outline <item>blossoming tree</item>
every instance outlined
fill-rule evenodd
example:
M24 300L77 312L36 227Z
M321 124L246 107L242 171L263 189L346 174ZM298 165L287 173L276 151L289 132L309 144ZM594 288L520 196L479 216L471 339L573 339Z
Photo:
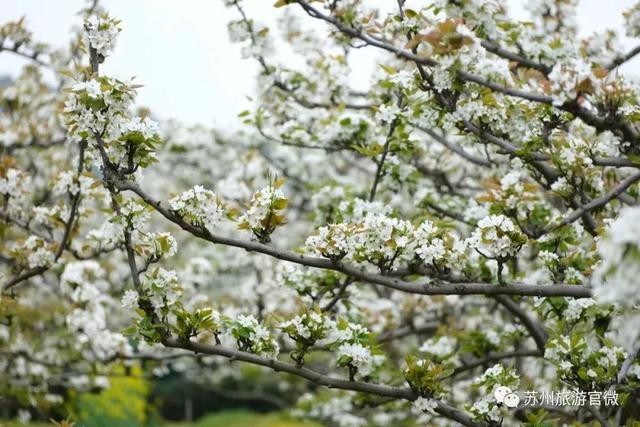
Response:
M100 68L115 48L122 23L95 5L84 11L84 25L66 49L37 42L21 20L0 26L0 51L29 60L18 79L0 89L0 284L0 393L27 411L60 405L69 389L107 388L112 366L150 361L160 376L169 364L197 381L213 381L237 371L243 363L261 366L259 382L274 379L301 396L293 413L336 426L496 425L635 425L639 419L640 247L640 86L618 69L640 51L621 51L616 30L584 39L577 37L574 0L530 1L531 22L511 19L505 1L392 1L382 8L367 0L277 0L273 13L282 17L280 28L267 28L246 14L241 0L223 0L239 17L229 25L230 36L259 67L254 110L240 113L246 130L233 134L153 120L152 110L135 106L137 84L105 75ZM378 63L365 91L353 89L349 76L355 49L378 50ZM624 13L627 36L640 37L640 4ZM275 47L288 43L301 60L296 68L276 60ZM544 400L535 395L553 392L575 399ZM43 73L55 73L57 84L45 84Z

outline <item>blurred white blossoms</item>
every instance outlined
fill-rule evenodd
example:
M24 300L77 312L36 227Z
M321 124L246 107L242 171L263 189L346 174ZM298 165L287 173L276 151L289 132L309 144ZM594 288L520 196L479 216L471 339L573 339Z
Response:
M128 342L121 333L110 332L106 307L110 300L108 295L105 291L108 287L105 271L95 260L69 262L61 276L60 288L61 294L73 301L75 307L66 317L66 325L78 334L76 345L76 350L84 350L84 357L90 360L105 360L119 354L126 354L130 349Z
M640 1L631 8L624 13L625 24L626 34L631 37L636 37L640 36Z
M3 173L0 170L0 195L3 196L5 214L20 216L23 214L23 205L27 198L32 180L30 176L26 173L14 168L10 168Z
M200 185L196 185L191 189L173 198L168 202L171 209L183 217L184 220L193 225L205 227L209 232L213 232L218 225L226 215L224 206L216 194L212 191L206 189Z
M102 293L106 287L107 283L104 279L105 275L104 269L95 261L91 260L83 261L71 262L67 264L61 276L60 283L60 287L61 293L70 297L72 301L80 303L98 300Z
M86 193L95 181L90 177L82 174L76 178L76 175L70 171L63 171L57 176L52 190L55 195L62 195L67 194L75 195L79 192Z
M232 43L236 43L243 42L249 39L251 35L247 23L241 20L236 21L230 21L228 24L228 30L229 38Z
M390 123L394 121L402 112L400 108L395 105L385 105L380 106L376 115L379 120L385 123Z
M418 350L429 355L437 359L444 359L450 356L456 351L457 341L455 337L445 336L441 336L436 338L427 339Z
M19 243L15 243L11 249L11 253L14 258L24 263L27 267L32 268L47 267L53 264L55 260L55 254L52 245L48 243L40 237L32 235L24 241Z
M611 303L617 303L627 306L633 306L640 303L640 293L638 289L638 277L640 277L640 207L627 207L622 210L616 220L612 222L605 234L598 242L598 250L601 260L593 275L593 279L595 299L600 302Z

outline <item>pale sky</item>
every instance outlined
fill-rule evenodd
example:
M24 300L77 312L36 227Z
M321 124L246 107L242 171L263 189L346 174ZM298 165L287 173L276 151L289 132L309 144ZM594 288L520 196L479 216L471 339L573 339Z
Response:
M229 20L238 18L235 10L225 8L220 0L191 0L178 2L174 0L102 0L103 4L111 15L122 20L123 29L115 52L103 68L105 73L124 79L136 76L136 81L145 86L139 90L138 104L148 106L161 118L174 118L191 123L213 124L228 129L239 127L238 113L251 107L252 103L248 100L255 88L256 64L251 60L243 60L240 55L240 46L229 42L226 25ZM0 0L0 23L26 15L28 26L35 34L36 39L46 41L56 46L66 44L70 36L72 26L81 24L77 13L86 3L82 0ZM630 7L635 0L582 0L578 17L583 35L609 28L621 28L622 22L621 12ZM273 0L244 0L248 15L272 27L282 10L272 8ZM16 75L25 61L4 51L0 56L0 74ZM526 0L512 1L508 2L515 16L524 17L521 6ZM627 66L627 72L640 74L640 59ZM375 53L363 53L367 65ZM386 6L392 0L375 0ZM627 47L634 46L633 41L626 40Z

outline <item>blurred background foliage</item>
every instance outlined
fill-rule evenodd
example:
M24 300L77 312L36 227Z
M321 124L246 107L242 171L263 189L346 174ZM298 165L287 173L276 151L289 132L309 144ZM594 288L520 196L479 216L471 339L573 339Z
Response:
M250 386L251 372L245 372L241 381L226 380L214 386L193 383L176 371L159 379L145 376L143 367L122 367L116 368L109 378L111 386L101 392L76 394L68 390L66 402L63 407L52 408L50 413L31 413L32 421L25 424L15 419L11 421L0 420L0 427L52 427L56 425L48 419L60 422L66 419L73 422L75 427L288 427L319 427L319 424L297 420L288 416L285 409L295 400L296 390L284 392L276 387L267 385L258 390ZM256 369L255 375L262 375L256 367L248 367L249 370ZM14 408L9 407L4 409L14 415Z

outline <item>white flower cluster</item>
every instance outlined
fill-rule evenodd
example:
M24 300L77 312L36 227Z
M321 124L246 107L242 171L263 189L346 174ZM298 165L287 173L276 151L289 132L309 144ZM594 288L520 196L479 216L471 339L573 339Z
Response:
M149 207L133 199L128 199L121 203L119 215L115 216L113 220L121 224L123 228L126 228L132 231L141 230L150 217Z
M490 420L494 422L500 422L502 415L497 403L493 400L493 396L485 396L474 402L471 408L470 407L470 412L480 419L486 419Z
M591 65L580 59L574 59L568 62L558 62L553 68L548 77L550 81L553 100L554 105L561 105L568 101L575 100L577 95L577 89L580 84L586 81L593 80L595 77L592 72Z
M15 46L19 46L30 42L32 37L32 33L24 27L25 20L21 19L17 21L10 21L0 26L0 45L8 45L12 44Z
M284 219L283 212L289 202L277 183L270 183L269 185L255 192L250 201L247 209L238 219L240 229L244 229L252 231L255 236L261 240L267 239L277 226L284 223Z
M385 356L374 354L368 343L370 339L370 333L366 327L350 322L339 324L327 340L339 345L337 351L337 365L340 367L349 367L351 377L356 373L362 376L368 376L378 367L384 362Z
M31 179L29 175L15 168L10 168L5 171L4 176L0 176L0 195L2 195L5 202L6 213L19 216L22 214L22 205L25 201L29 192L29 187L31 183Z
M551 361L559 363L564 359L569 358L572 350L579 348L580 352L578 360L586 360L586 354L587 344L584 338L581 338L575 342L572 342L568 337L563 335L557 338L552 338L546 343L544 358Z
M416 256L426 264L447 270L463 265L467 258L467 247L473 248L488 258L503 259L515 255L526 241L526 237L515 225L511 219L503 215L490 215L480 220L476 229L468 239L464 240L454 232L437 227L430 221L425 221L416 229L410 222L378 213L367 213L361 220L348 223L331 224L318 230L318 233L307 238L306 247L308 252L336 260L344 257L355 262L365 261L377 266L383 271L388 271L400 260L409 260Z
M416 79L414 73L406 70L401 70L391 75L389 79L394 85L400 89L411 89L415 84Z
M520 208L533 208L532 203L538 199L539 187L527 179L527 174L520 170L515 170L508 173L501 178L498 186L493 186L489 191L488 201L495 203L499 203L501 207L513 210Z
M230 334L237 340L238 346L241 351L248 351L260 355L264 354L276 357L279 351L279 346L269 330L264 326L252 315L241 315L235 317L230 323Z
M520 380L516 370L512 368L506 368L499 363L488 369L478 378L474 381L474 385L482 389L485 395L474 403L469 411L479 419L485 419L493 421L500 421L504 414L498 404L496 392L499 389L505 389L510 390L518 386Z
M391 269L396 260L408 249L410 249L414 239L414 228L411 223L407 221L378 214L371 214L364 217L361 224L362 232L355 234L354 250L356 259L363 259L380 267L381 270L387 270Z
M160 267L144 274L142 282L142 287L145 292L145 297L149 300L157 315L164 317L176 304L179 300L182 294L182 288L179 283L178 277L175 271L167 270Z
M612 346L608 343L598 348L596 343L587 341L584 337L565 336L550 339L546 346L545 358L555 363L561 375L570 381L575 381L577 376L583 381L588 381L601 384L608 384L616 379L622 364L627 357L627 353L622 347Z
M133 117L130 121L126 123L125 128L126 132L130 132L132 133L136 132L141 134L145 139L151 139L159 135L160 131L158 123L148 117L140 118L142 117Z
M124 229L121 223L117 219L117 217L112 217L101 224L98 228L90 230L87 234L87 240L98 246L105 246L107 247L114 246L124 241Z
M354 248L352 247L354 237L357 233L362 231L357 224L352 224L338 223L319 228L318 233L307 238L305 244L308 251L312 253L318 253L327 258L334 260L339 260L348 254Z
M627 356L627 352L621 347L611 347L603 346L595 353L597 357L597 364L602 367L611 371L616 372Z
M451 269L460 266L466 259L466 243L456 234L447 230L440 229L430 221L424 221L418 228L415 233L416 245L415 252L426 264L433 265L439 268Z
M359 198L356 198L352 200L342 200L338 206L338 210L344 219L345 222L358 222L363 220L368 215L390 215L392 211L391 207L387 204L377 201L370 202Z
M579 299L573 299L569 300L567 307L563 313L563 317L570 322L574 322L580 319L585 309L586 309L596 304L595 300L591 298L583 298Z
M503 365L499 364L495 364L494 366L485 370L485 371L476 381L477 384L485 384L489 383L492 387L496 383L505 382L505 376L511 381L512 380L517 382L518 378L514 370L510 369L505 369Z
M336 328L336 323L325 315L314 311L310 311L283 322L278 327L288 334L290 338L296 341L300 341L310 345L317 341L324 339Z
M64 110L70 135L76 135L82 138L92 137L94 133L101 134L105 140L119 138L126 130L129 120L129 109L133 101L133 94L129 87L123 82L105 77L100 77L77 83L71 87L70 93L65 103Z
M171 209L183 217L188 223L198 226L202 226L212 233L218 225L224 218L226 214L225 207L214 192L206 189L200 185L196 185L191 189L173 198L168 202Z
M289 264L282 264L278 266L277 279L278 283L293 289L300 295L310 296L316 294L318 290L318 284L321 279L321 272L316 269L308 269L297 265Z
M158 260L163 257L173 257L177 252L177 243L174 237L169 232L155 232L151 233L140 233L143 241L138 247L141 254L146 255L151 259Z
M394 121L398 117L402 115L402 110L398 106L394 105L390 105L384 104L379 107L375 117L382 122L388 124Z
M84 24L85 28L85 43L95 49L98 54L104 58L115 49L117 37L121 29L119 26L119 21L110 17L106 14L101 16L93 16L86 20Z
M476 229L467 241L470 248L475 249L484 256L494 259L504 259L515 255L526 241L526 237L517 229L511 219L503 215L491 215L479 221Z
M560 177L556 179L550 187L551 190L557 193L562 196L569 196L572 190L572 186L565 177Z
M308 238L306 242L306 247L310 252L319 254L331 259L339 259L345 256L354 261L367 261L377 266L383 271L389 270L402 255L409 253L414 241L414 228L410 222L382 214L368 213L360 221L349 223L333 224L327 227L322 227L317 234Z
M624 306L633 306L640 303L640 294L637 287L638 279L640 275L640 220L640 207L627 207L622 210L616 220L612 222L605 234L598 242L598 250L601 260L593 275L594 297L598 302L609 303L618 303Z
M338 366L346 366L348 365L354 367L361 376L367 376L371 374L375 368L381 364L384 360L384 356L378 355L373 355L371 349L359 343L343 343L338 347L337 354Z
M412 408L413 412L418 414L425 413L435 414L435 410L438 405L436 400L434 399L427 398L420 396L412 404Z
M599 176L596 171L588 176L584 176L593 169L593 156L616 156L620 154L621 141L610 131L600 132L578 120L573 120L567 130L554 130L549 138L552 145L552 156L554 160L563 170L572 171L582 179L589 179L591 186L601 189L603 185Z

